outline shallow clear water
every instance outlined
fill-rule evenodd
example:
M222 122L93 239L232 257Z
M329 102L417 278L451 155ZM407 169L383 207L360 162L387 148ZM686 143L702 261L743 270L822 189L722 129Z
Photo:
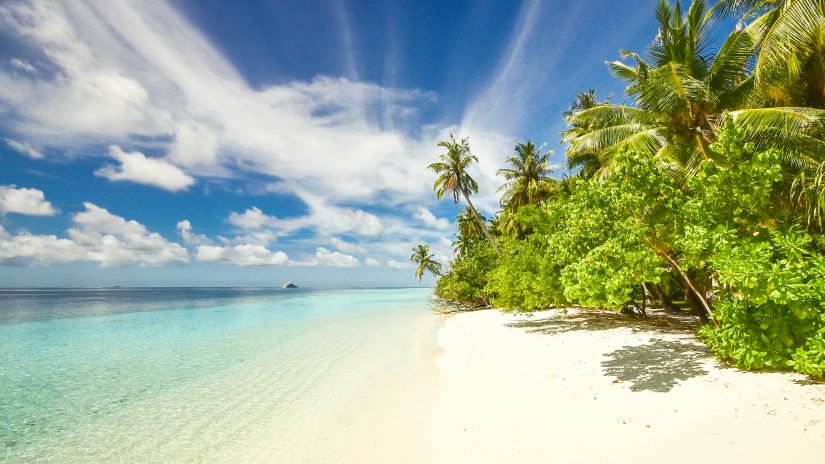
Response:
M0 290L0 462L234 462L255 458L276 461L293 453L299 436L326 433L329 427L349 420L368 407L386 383L409 375L414 348L412 341L414 329L427 317L427 289L359 290L205 289L88 289L80 290Z

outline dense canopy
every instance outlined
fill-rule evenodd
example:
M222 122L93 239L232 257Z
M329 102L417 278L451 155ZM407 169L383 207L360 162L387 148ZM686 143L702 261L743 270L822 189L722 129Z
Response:
M437 195L464 196L468 209L459 216L454 258L437 282L436 295L453 304L494 305L508 311L533 311L553 307L607 308L644 315L649 302L671 311L692 312L705 323L699 333L720 358L747 369L792 369L821 379L825 373L825 245L822 240L825 199L825 2L818 0L723 0L712 6L701 0L686 5L661 0L654 11L659 28L649 49L643 52L623 51L621 59L606 64L626 85L626 102L599 101L595 89L580 93L565 116L569 128L562 133L569 168L577 170L572 177L550 178L549 155L531 142L519 143L499 173L503 178L501 209L489 229L468 198L478 188L464 172L475 160L467 140L442 142L448 153L430 167L440 175L436 183ZM716 48L709 39L708 29L723 18L736 18L738 24Z

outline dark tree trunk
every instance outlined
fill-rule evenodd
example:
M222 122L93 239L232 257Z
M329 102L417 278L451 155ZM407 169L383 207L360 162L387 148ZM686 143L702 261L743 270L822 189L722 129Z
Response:
M695 300L699 302L700 306L703 310L703 316L700 316L704 322L707 320L712 321L717 328L719 327L719 323L713 315L709 302L705 298L705 297L697 288L692 279L679 264L675 259L671 257L661 249L652 244L649 244L654 251L661 257L671 264L681 276L685 285L690 288L689 301Z
M650 285L648 288L655 299L659 301L662 306L666 311L673 312L681 312L680 308L674 304L670 295L666 289L658 287L654 285Z
M710 322L706 312L702 304L697 297L693 292L686 288L686 302L690 305L694 312L700 319L702 323L706 323Z
M661 301L663 306L667 311L674 312L681 312L681 309L674 304L671 298L664 290L661 294Z

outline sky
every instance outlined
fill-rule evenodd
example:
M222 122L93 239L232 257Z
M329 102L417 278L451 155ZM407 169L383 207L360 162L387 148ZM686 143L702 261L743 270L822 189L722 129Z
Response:
M0 286L278 286L286 280L313 287L433 285L431 276L419 284L408 261L413 245L428 242L439 260L449 261L457 204L437 200L432 190L434 175L425 168L443 151L436 144L451 135L468 138L479 163L471 173L480 183L477 206L489 216L499 208L497 173L517 142L531 140L555 152L556 176L565 174L560 132L566 127L562 115L579 92L594 87L600 96L623 101L623 85L609 74L605 61L618 59L621 48L642 51L656 38L653 0L400 1L286 0L228 2L220 0L132 1L127 0L17 1L0 1Z

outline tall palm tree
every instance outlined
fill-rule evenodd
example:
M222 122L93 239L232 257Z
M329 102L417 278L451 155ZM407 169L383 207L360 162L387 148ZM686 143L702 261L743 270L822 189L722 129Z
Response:
M676 178L692 174L703 159L714 156L709 145L717 139L717 129L724 114L728 114L744 129L758 148L775 148L782 153L787 164L795 166L814 165L825 156L825 141L813 136L818 124L825 116L825 112L808 108L786 107L748 109L760 105L759 94L755 90L755 78L749 71L755 45L751 34L744 30L733 31L715 54L711 54L707 31L713 16L706 14L705 0L694 0L684 15L679 0L672 8L666 0L661 0L655 12L660 28L656 42L649 48L650 64L637 53L624 51L623 55L635 62L633 66L618 61L607 64L615 75L627 81L627 95L634 100L635 106L604 104L580 111L569 117L572 125L586 129L565 134L568 160L587 153L598 153L600 166L598 176L604 176L616 167L616 154L626 148L656 157Z
M751 37L758 51L754 67L754 74L757 86L766 93L772 104L806 106L825 109L825 0L721 0L712 10L717 17L726 17L734 14L741 17L740 24Z
M441 276L441 264L432 259L434 255L430 253L430 247L426 244L420 244L412 249L413 253L410 258L410 260L418 265L414 275L420 282L422 279L425 272L429 272L435 276Z
M500 256L501 252L492 236L490 235L484 222L470 199L470 193L478 193L478 184L469 174L467 170L472 163L479 161L470 151L468 138L464 138L458 143L451 133L450 140L441 141L438 145L448 150L439 157L441 161L430 164L428 168L440 175L433 186L439 200L446 194L452 195L454 203L458 203L461 196L465 199L467 206L472 212L482 230L483 234L489 241L496 252Z
M543 153L529 139L527 143L519 143L515 146L513 155L509 156L505 161L510 167L498 170L498 174L504 177L506 181L499 190L504 190L501 204L512 212L525 205L532 204L537 204L548 198L553 192L556 182L550 175L554 167L548 162L554 152L550 151Z

